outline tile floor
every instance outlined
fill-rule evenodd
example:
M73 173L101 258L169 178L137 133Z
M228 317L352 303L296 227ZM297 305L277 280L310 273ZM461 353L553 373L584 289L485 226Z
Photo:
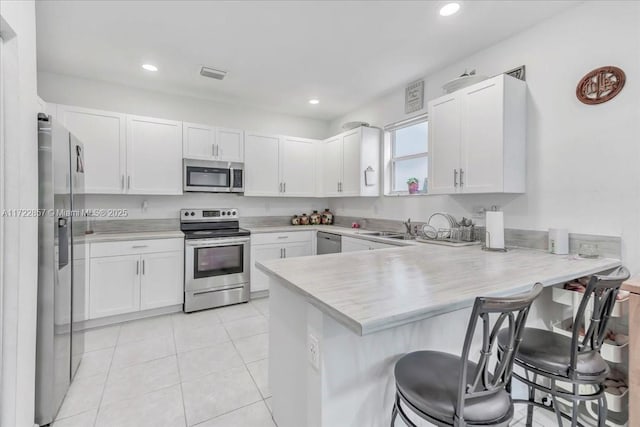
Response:
M258 299L245 304L190 314L177 313L92 330L87 333L83 361L69 390L53 427L192 427L275 427L270 411L270 392L267 379L268 351L268 299ZM534 413L534 427L546 427L555 425L555 418L537 409ZM518 404L512 426L525 426L526 408ZM404 424L398 419L395 426L400 427Z
M179 313L140 320L92 330L87 333L83 360L54 423L53 427L182 427L189 426L210 427L274 427L269 408L270 393L267 381L268 349L268 299L258 299L246 304L189 314Z

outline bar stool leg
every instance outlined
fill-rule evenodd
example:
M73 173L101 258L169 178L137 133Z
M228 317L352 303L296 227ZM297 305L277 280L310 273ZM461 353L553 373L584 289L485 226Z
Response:
M398 409L399 401L397 393L396 395L392 411L392 416L390 426L393 427L394 427L395 423L395 419L397 418L398 413Z
M532 427L533 417L533 412L534 406L533 404L529 404L528 406L527 404L527 417L526 426L528 427ZM529 402L534 403L535 401L535 389L533 386L529 385ZM537 374L534 373L532 382L536 384L537 378ZM528 372L526 375L528 379Z

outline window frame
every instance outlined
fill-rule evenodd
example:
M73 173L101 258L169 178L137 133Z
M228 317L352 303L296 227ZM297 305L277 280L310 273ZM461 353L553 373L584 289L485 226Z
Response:
M427 136L427 146L426 151L414 154L395 157L396 136L396 132L402 129L420 124L429 122L427 115L413 119L406 123L399 123L394 126L387 126L387 131L389 134L389 142L387 168L389 173L389 177L387 181L389 186L385 194L389 196L422 196L429 193L421 192L414 194L410 194L408 190L395 190L396 186L396 163L400 161L417 159L422 158L426 158L428 164L429 154L428 133ZM428 169L427 171L427 178L428 176Z

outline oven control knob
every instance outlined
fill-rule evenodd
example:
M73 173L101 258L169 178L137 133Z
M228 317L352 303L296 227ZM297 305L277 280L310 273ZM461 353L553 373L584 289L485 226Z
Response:
M192 211L190 214L191 216L195 216L195 212Z
M189 216L189 212L185 212L184 216L185 214L185 216Z
M237 211L233 210L235 211L232 211L232 213L234 216L237 215Z
M231 212L229 211L227 211L227 215L231 215Z
M223 216L227 214L226 213L225 211L222 211L222 214Z

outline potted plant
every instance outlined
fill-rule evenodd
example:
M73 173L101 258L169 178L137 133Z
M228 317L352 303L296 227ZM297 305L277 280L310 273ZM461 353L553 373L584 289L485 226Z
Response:
M407 180L409 194L414 194L418 193L419 189L419 181L417 178L413 177Z

